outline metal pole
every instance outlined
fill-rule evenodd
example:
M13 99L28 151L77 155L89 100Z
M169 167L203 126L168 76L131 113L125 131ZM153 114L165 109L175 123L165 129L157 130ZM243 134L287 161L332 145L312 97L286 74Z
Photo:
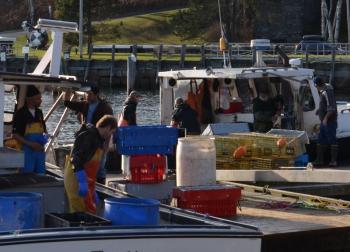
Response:
M60 104L60 102L64 95L63 91L52 106L47 113L44 118L44 121L47 122L47 121L51 115Z
M52 145L54 141L58 135L61 129L61 127L69 111L69 109L67 108L65 108L55 129L52 135L49 140L47 145L45 147L45 153L49 150ZM69 100L72 101L75 95L74 93Z
M83 56L83 0L80 0L79 13L79 47L80 57L82 60Z

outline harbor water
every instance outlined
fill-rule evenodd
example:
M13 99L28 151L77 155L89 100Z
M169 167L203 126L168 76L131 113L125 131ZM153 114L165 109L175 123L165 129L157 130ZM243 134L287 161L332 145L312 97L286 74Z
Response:
M141 97L137 109L137 123L140 125L154 125L159 124L160 120L159 101L159 91L139 91ZM57 144L63 144L72 143L74 140L74 134L79 127L79 123L77 119L77 114L70 110L68 115L57 139ZM123 103L126 97L126 90L103 88L100 93L102 98L107 100L111 105L115 115L119 114L122 110ZM46 124L48 129L48 133L52 134L65 108L62 101L61 104L51 116ZM46 91L42 95L42 101L41 108L45 115L50 108L54 103L56 97L52 96L52 92ZM15 96L11 93L6 93L5 98L5 111L13 111L15 103Z

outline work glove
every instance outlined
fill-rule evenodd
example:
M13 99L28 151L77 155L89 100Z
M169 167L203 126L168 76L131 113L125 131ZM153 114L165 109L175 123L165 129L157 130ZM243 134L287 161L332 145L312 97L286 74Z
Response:
M78 192L79 196L84 197L87 195L88 191L88 181L86 173L84 169L80 170L78 170L75 174L78 181Z

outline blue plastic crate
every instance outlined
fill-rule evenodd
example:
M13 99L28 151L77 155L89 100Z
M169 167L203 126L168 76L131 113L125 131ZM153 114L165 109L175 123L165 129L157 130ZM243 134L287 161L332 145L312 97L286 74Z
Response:
M309 161L309 156L308 154L304 154L299 156L295 159L294 165L297 167L302 167L307 166L307 165Z
M114 141L117 145L119 153L123 155L144 154L172 154L174 146L177 144L178 134L178 130L179 129L165 126L128 126L124 127L120 127L117 132L114 136Z

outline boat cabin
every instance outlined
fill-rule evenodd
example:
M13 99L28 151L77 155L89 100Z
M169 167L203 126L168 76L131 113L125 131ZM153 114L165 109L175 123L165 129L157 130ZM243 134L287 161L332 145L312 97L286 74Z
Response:
M174 101L177 97L181 97L185 100L193 99L193 96L200 107L206 104L203 99L209 99L209 104L211 109L212 119L211 123L229 123L244 122L252 124L254 120L253 115L253 99L258 96L259 92L263 90L267 91L270 98L279 99L283 105L281 109L281 116L278 127L288 129L305 130L311 138L316 136L316 131L319 120L316 114L319 102L319 97L318 92L313 83L314 70L295 67L254 67L252 68L236 68L179 70L162 72L158 75L161 81L160 94L161 98L161 124L168 124L171 120L171 115L174 108ZM207 85L207 90L202 86ZM202 93L207 91L207 95Z

